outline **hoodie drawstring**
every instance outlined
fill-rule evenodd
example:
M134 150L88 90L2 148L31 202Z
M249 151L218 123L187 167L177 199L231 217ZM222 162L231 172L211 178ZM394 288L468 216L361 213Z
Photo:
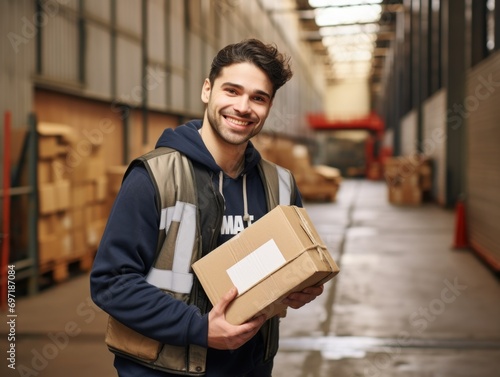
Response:
M248 212L247 191L247 177L245 173L243 176L243 201L244 209L243 220L247 222L247 226L250 226L250 216ZM223 189L223 181L224 175L223 171L220 171L219 176L219 191L223 198L224 198Z
M243 176L243 197L244 211L243 220L247 222L247 226L250 226L250 217L248 212L247 193L247 188L246 179L247 177L245 173Z
M223 171L220 171L219 174L219 191L224 200L224 209L226 208L225 204L225 200L223 192L223 175L224 175Z

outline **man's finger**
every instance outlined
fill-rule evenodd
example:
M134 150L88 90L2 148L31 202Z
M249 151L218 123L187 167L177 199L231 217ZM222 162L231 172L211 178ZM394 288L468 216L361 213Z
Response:
M235 299L238 293L236 287L232 287L221 299L217 304L218 308L223 312L225 312L227 307L231 301L232 302Z

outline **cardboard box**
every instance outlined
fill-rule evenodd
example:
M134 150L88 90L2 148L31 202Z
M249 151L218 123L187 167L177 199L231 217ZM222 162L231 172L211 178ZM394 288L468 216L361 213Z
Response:
M82 206L82 208L74 208L70 211L71 215L72 218L73 228L81 228L85 226L85 210Z
M114 198L119 191L121 187L122 181L127 168L127 166L119 165L121 166L112 166L107 168L108 187L109 195L110 193L113 201Z
M39 134L38 147L40 159L51 159L56 158L59 154L63 154L67 152L69 144L73 137L73 131L71 127L67 125L42 122L37 124L37 130Z
M71 184L69 180L60 180L54 184L55 189L56 201L57 211L63 211L70 208L71 200Z
M37 174L38 184L41 185L53 182L52 161L38 160L37 165Z
M59 238L55 235L50 235L41 240L38 241L38 256L39 264L43 264L51 261L57 258L58 253L60 245Z
M106 175L102 175L102 176L97 177L94 183L93 183L95 187L95 197L96 201L101 202L105 201L107 199L108 195L108 184Z
M86 185L82 184L80 185L72 185L71 190L71 204L72 208L80 208L84 207L87 203L87 189Z
M73 248L74 246L73 253L75 255L82 255L86 252L88 251L87 238L86 228L84 227L80 227L78 228L74 228L72 232L73 232Z
M58 219L57 214L49 214L51 215L39 216L38 219L38 241L45 241L49 239L55 235L57 227Z
M106 225L106 220L95 220L90 223L86 225L87 245L92 248L94 248L98 247L100 241Z
M38 190L39 198L39 211L40 215L45 215L50 214L56 212L58 207L57 203L56 188L55 184L47 183L49 184L40 185Z
M388 198L390 203L398 205L420 205L422 201L422 191L420 188L411 186L397 185L399 186L388 186Z
M339 271L338 267L319 236L305 210L294 206L278 206L242 232L193 264L193 269L213 305L235 285L238 290L238 297L227 307L226 318L231 324L241 324L259 314L264 314L269 318L282 312L287 307L279 302L291 293L302 290L307 287L323 283L333 278Z
M51 159L57 156L60 151L60 147L57 138L54 136L50 137L40 137L39 140L38 147L39 155L39 159Z

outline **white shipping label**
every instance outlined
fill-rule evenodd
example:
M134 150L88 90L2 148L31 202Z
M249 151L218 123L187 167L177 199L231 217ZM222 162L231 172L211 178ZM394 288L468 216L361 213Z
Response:
M283 266L287 262L273 239L272 239L259 247L250 254L226 270L230 278L234 285L238 290L238 294L240 295L254 286L261 280L268 276Z

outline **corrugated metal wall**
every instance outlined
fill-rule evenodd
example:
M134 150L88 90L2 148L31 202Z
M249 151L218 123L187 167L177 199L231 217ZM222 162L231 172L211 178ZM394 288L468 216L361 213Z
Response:
M59 6L50 13L46 11L38 11L44 21L40 26L42 55L41 53L41 72L38 73L46 79L77 86L81 84L79 74L79 34L77 13L74 2L69 2L65 7Z
M4 112L8 110L12 113L13 128L25 128L28 120L28 113L32 108L33 101L32 82L32 77L34 73L34 58L37 33L35 26L36 13L33 1L0 1L0 15L2 15L0 25L0 33L2 37L0 41L0 114L3 123ZM3 146L3 132L0 132L1 142Z
M87 95L105 99L111 97L112 93L111 78L112 74L111 69L111 58L112 44L111 37L108 26L111 21L111 9L109 0L93 0L89 1L85 1L85 13L87 17L86 38L87 38L85 59L86 75L86 82L85 91Z
M141 2L136 0L117 1L116 12L117 38L116 45L116 73L117 77L116 86L116 97L133 106L139 106L142 102L142 44L142 29Z
M174 110L180 110L186 108L185 102L187 94L184 84L185 77L187 77L189 72L186 62L186 58L185 49L187 37L185 32L178 32L185 29L185 8L183 2L170 2L170 6L166 8L169 19L168 38L167 55L170 60L168 65L169 67L168 77L171 77L171 85L167 94L167 104Z
M466 177L467 190L466 202L469 239L471 246L491 263L496 269L500 269L500 144L500 51L473 67L467 75L466 88L466 97L462 106L467 129L467 150Z
M150 0L147 12L147 49L149 57L149 63L147 68L147 72L154 72L164 79L167 75L167 68L165 63L169 61L167 54L167 40L168 14L165 10L162 0ZM151 108L163 111L167 109L167 94L168 80L153 80L146 82L148 93L148 101Z
M423 153L431 158L433 162L433 197L441 205L445 205L446 189L446 118L446 89L444 88L437 92L423 103L422 115L423 121L423 132L422 149Z
M212 58L221 47L248 37L256 37L276 44L281 50L291 54L295 75L292 82L281 90L274 103L275 113L270 116L269 124L271 129L297 136L304 136L309 133L304 113L317 111L322 108L321 88L317 88L311 78L313 65L303 61L306 54L291 47L284 30L280 30L274 15L264 9L260 1L200 0L176 1L158 0L121 0L85 1L73 0L60 3L48 0L35 1L45 21L39 26L40 38L36 82L37 86L107 101L124 103L135 109L146 105L148 109L190 117L203 115L204 106L200 99L201 86L208 74Z

